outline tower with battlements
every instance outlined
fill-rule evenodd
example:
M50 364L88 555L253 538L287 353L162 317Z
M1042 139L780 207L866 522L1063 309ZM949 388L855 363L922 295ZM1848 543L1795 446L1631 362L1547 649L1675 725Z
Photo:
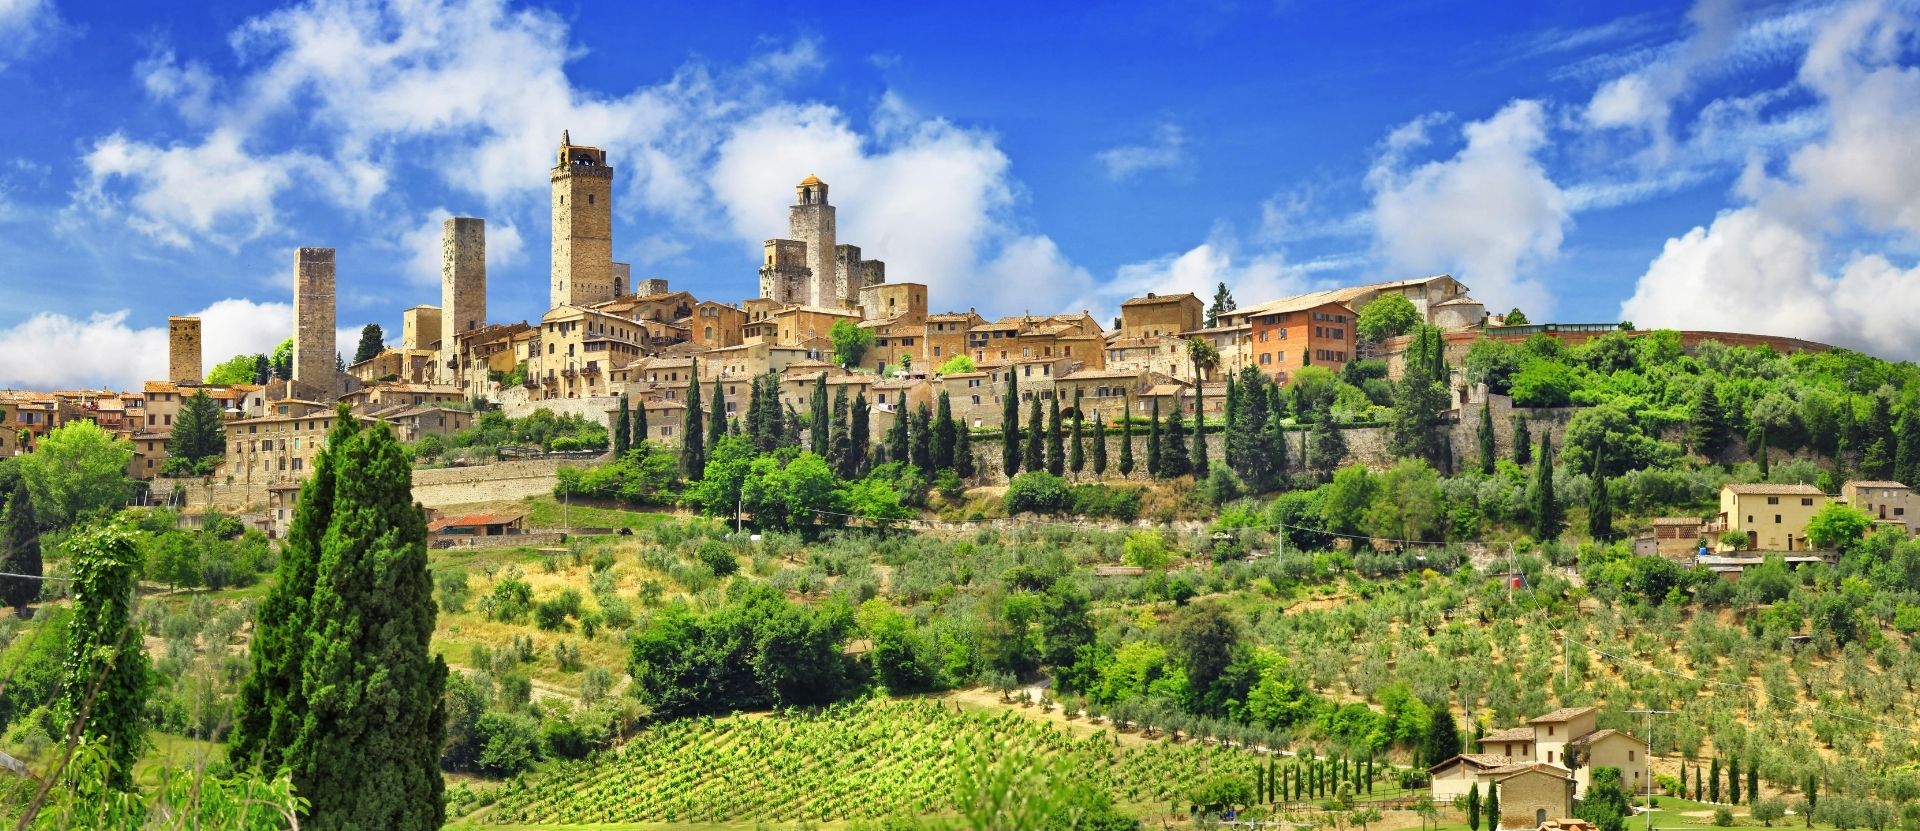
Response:
M789 239L806 244L806 267L811 271L802 304L823 307L838 307L842 305L836 289L836 222L835 209L828 201L828 185L816 176L810 174L796 186L796 204L790 207L789 226Z
M295 327L291 379L304 394L332 396L338 392L338 376L336 342L336 275L335 248L302 248L297 250L295 259L294 322Z
M198 317L168 317L169 353L169 369L168 380L177 383L199 384L202 379L202 341L201 322Z
M461 377L460 354L456 343L460 334L477 330L487 325L487 304L485 226L484 219L466 217L449 217L443 224L442 293L438 338L440 343L435 374L436 382L444 384L456 384ZM556 274L558 267L558 244L556 236Z
M611 237L611 201L614 170L607 164L605 152L599 148L571 145L569 135L564 131L555 166L550 173L552 201L552 275L550 307L570 305L584 306L613 299L615 295Z

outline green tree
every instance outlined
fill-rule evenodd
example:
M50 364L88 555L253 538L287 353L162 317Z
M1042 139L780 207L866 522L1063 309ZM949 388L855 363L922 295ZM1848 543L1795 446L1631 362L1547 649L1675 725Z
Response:
M830 401L827 393L826 374L823 370L817 377L810 399L809 445L813 454L829 459L832 455L832 438L830 426ZM777 396L777 380L774 388Z
M1737 754L1730 755L1727 775L1728 791L1728 803L1736 805L1741 803L1741 791L1740 766Z
M698 379L697 359L690 364L686 404L681 433L680 456L682 475L687 481L696 481L703 475L706 464L705 439L706 429Z
M1633 815L1629 794L1622 784L1621 770L1616 767L1599 767L1590 772L1591 782L1586 795L1576 812L1579 817L1594 823L1597 831L1624 831L1627 819Z
M1436 706L1432 708L1423 748L1423 758L1427 765L1435 765L1459 753L1461 745L1456 723L1449 709L1444 706Z
M15 463L35 502L35 513L45 530L63 529L90 515L114 511L125 505L133 493L133 481L126 471L135 453L130 441L116 438L91 421L72 421L48 432L39 440L33 452L16 458Z
M930 448L931 466L928 472L955 468L955 452L957 441L957 428L952 413L949 393L942 389L937 399L937 406L931 429Z
M274 376L281 380L290 380L292 375L293 340L290 336L276 346L270 357L270 361Z
M1166 478L1176 478L1187 475L1192 472L1192 461L1187 440L1187 434L1183 418L1184 407L1176 396L1162 429L1162 442L1161 475Z
M204 383L212 385L225 385L254 383L256 375L256 362L261 356L250 354L240 354L232 357L216 365L205 374Z
M1268 376L1257 368L1249 366L1238 372L1236 403L1226 425L1227 447L1231 448L1224 460L1254 493L1266 493L1277 489L1284 471L1285 455L1283 435L1270 430L1275 420L1270 408L1273 384Z
M1547 432L1541 438L1532 503L1533 535L1537 542L1557 540L1564 527L1564 509L1555 495L1553 476L1553 454L1551 434Z
M1188 467L1196 478L1202 478L1207 475L1209 467L1208 440L1205 430L1205 419L1203 401L1203 396L1197 384L1194 407L1194 426L1192 440L1190 446L1190 459Z
M1693 451L1715 460L1724 448L1730 431L1715 389L1715 385L1710 379L1701 384L1700 392L1690 412L1686 432L1687 440Z
M1708 792L1709 802L1716 803L1720 802L1721 786L1721 764L1719 758L1715 757L1711 761L1708 782Z
M1163 452L1161 437L1161 421L1159 403L1157 396L1152 402L1147 450L1146 467L1147 472L1150 477L1161 477Z
M958 354L948 359L937 368L936 373L942 376L976 372L976 365L973 359L963 354Z
M1898 432L1894 462L1894 480L1903 483L1920 482L1920 402L1909 400L1898 423Z
M1443 342L1439 330L1429 326L1421 326L1415 332L1413 342L1408 346L1402 380L1394 387L1392 413L1388 426L1388 451L1397 457L1422 459L1435 466L1443 465L1440 425L1449 406L1442 359Z
M1212 344L1203 338L1195 337L1187 339L1188 358L1194 372L1194 388L1196 392L1196 400L1198 400L1203 381L1210 371L1218 365L1220 358L1218 351Z
M384 350L384 333L381 326L376 323L368 323L363 327L354 357L351 363L356 364L366 361L376 356Z
M1123 398L1123 415L1121 419L1121 433L1119 455L1116 467L1123 478L1129 477L1135 466L1132 442L1133 434L1130 401Z
M1043 449L1047 433L1043 420L1040 399L1036 397L1030 400L1028 423L1027 427L1023 460L1023 467L1029 471L1044 470L1045 460Z
M1809 772L1805 778L1802 789L1804 799L1808 809L1804 814L1806 827L1811 829L1813 815L1817 809L1819 800L1819 783L1815 774Z
M1336 534L1355 535L1365 531L1366 513L1373 504L1379 491L1379 484L1365 466L1356 464L1338 469L1325 489L1321 509L1321 517L1327 530Z
M1489 782L1485 804L1485 810L1490 831L1498 831L1502 819L1500 808L1499 787L1497 783Z
M1093 472L1096 478L1102 477L1108 466L1107 437L1107 427L1098 410L1093 413L1092 426L1092 431L1090 435L1091 447L1091 463Z
M1844 503L1830 502L1808 520L1806 527L1807 541L1817 549L1845 552L1860 542L1873 523L1872 518L1860 510Z
M955 422L953 470L957 476L964 480L972 477L977 473L971 436L971 428L963 423Z
M868 469L868 452L871 441L869 425L870 407L862 391L857 392L850 416L848 462L849 469L863 474Z
M1531 463L1532 459L1533 442L1525 415L1515 414L1513 418L1513 435L1512 435L1514 462L1523 467Z
M207 475L223 459L225 450L225 433L221 408L202 388L184 400L168 441L168 458L165 465L165 473L174 476Z
M1480 471L1485 475L1492 475L1496 467L1496 448L1491 399L1483 404L1476 437L1478 446Z
M829 336L838 363L843 367L851 367L859 365L867 352L872 348L876 340L872 329L859 326L851 321L843 319L835 322L830 329Z
M1466 798L1466 811L1468 819L1468 828L1474 831L1480 831L1481 825L1481 809L1480 790L1477 782L1471 785Z
M1067 468L1077 477L1086 465L1085 449L1084 420L1080 395L1076 391L1073 409L1074 413L1071 423L1067 464Z
M623 393L619 397L618 409L611 434L613 454L616 459L622 457L631 446L632 428L629 415L630 401L627 394Z
M1045 462L1047 471L1054 476L1064 476L1066 466L1064 443L1064 433L1058 394L1049 397L1045 453Z
M1503 325L1508 326L1517 326L1528 325L1529 321L1525 314L1517 307L1513 307L1503 318Z
M272 364L267 355L263 354L253 355L253 370L252 383L259 385L265 385L274 378L274 372Z
M1367 342L1378 343L1392 337L1405 334L1421 323L1421 317L1417 308L1404 296L1397 294L1383 294L1361 308L1357 316L1354 331L1360 339Z
M1303 467L1307 467L1322 479L1332 472L1346 457L1348 449L1343 432L1336 423L1329 405L1324 404L1316 414L1306 439L1310 446L1310 453L1303 453Z
M930 476L937 468L933 465L932 452L932 413L927 404L922 403L914 410L911 420L911 436L909 448L909 459L922 473ZM906 416L903 405L902 417Z
M5 501L6 506L4 535L0 535L0 541L5 547L0 553L0 571L12 576L0 576L0 601L13 608L18 619L31 618L30 604L40 596L43 566L39 527L36 519L30 494L24 486L16 484L9 489L0 489L0 493L11 490ZM0 718L0 726L6 722Z
M630 422L631 433L628 447L639 447L648 441L650 430L646 411L645 400L632 410L632 418Z
M1203 601L1176 608L1166 625L1165 637L1169 658L1185 672L1191 699L1190 710L1217 715L1227 706L1227 696L1218 694L1214 687L1227 671L1235 656L1244 646L1245 635L1244 626L1236 616L1224 606L1210 601Z
M1204 324L1205 328L1212 328L1218 326L1220 317L1237 309L1237 304L1226 284L1222 281L1218 283L1212 304L1207 308Z
M60 734L75 735L85 744L103 746L109 763L105 784L113 790L131 791L135 763L147 744L145 706L150 684L144 643L132 615L140 558L130 530L121 523L88 526L75 532L67 542L74 610L67 629L68 651L62 670L59 698L55 702L53 722Z
M1589 490L1588 505L1588 534L1595 541L1608 541L1613 537L1612 508L1608 490L1605 456L1605 438L1603 434L1593 450L1592 483Z
M827 460L842 478L850 479L856 477L850 463L851 451L848 421L850 403L847 397L845 385L840 385L836 389L831 409Z
M707 430L703 447L713 447L727 432L727 422L723 387L720 379L716 378L713 385L710 407L705 426ZM778 412L778 407L769 408L769 413ZM695 385L690 383L690 388Z
M1019 472L1022 459L1021 448L1019 409L1018 405L1019 397L1016 367L1010 365L1005 368L1007 373L1007 384L1002 403L1003 408L1001 425L1003 473L1009 480Z
M1746 790L1749 805L1757 809L1759 798L1758 776L1757 765L1750 763L1747 769Z

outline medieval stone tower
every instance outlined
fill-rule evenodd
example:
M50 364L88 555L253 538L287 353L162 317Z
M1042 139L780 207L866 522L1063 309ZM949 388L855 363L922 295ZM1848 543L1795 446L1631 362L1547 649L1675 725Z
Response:
M202 379L202 343L201 322L198 317L168 317L169 349L169 369L168 380L177 383L199 384Z
M336 311L336 275L335 248L303 248L296 251L294 309L295 326L292 367L292 380L312 394L333 394L337 392Z
M828 200L828 185L812 174L796 186L797 202L790 209L790 239L806 244L806 265L811 271L807 289L798 302L814 306L837 307L842 305L835 288L836 266L836 223L835 210Z
M589 305L614 298L614 287L611 236L611 204L613 169L607 165L605 152L598 148L573 145L564 131L556 163L550 174L552 198L552 267L551 306Z
M445 384L456 383L459 378L457 339L459 335L485 327L487 318L485 224L483 219L466 217L450 217L443 223L442 299L438 337L440 345L435 374L436 381ZM555 275L557 281L559 272L559 220L556 212ZM560 186L556 180L556 194Z

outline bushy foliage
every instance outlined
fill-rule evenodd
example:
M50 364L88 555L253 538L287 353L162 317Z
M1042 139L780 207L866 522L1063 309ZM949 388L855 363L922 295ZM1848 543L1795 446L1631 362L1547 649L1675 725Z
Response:
M1065 480L1058 476L1042 471L1029 471L1016 476L1009 484L1004 499L1008 514L1025 513L1057 513L1073 506L1073 497Z

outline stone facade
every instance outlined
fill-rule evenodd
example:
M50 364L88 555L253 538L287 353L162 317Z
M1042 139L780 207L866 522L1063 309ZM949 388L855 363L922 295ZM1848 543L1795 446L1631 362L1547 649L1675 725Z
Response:
M443 222L440 339L440 355L435 382L447 384L459 383L468 367L462 365L458 342L459 335L487 327L487 304L485 222L479 218L452 217Z
M886 284L885 263L881 261L862 259L860 247L840 243L835 250L835 266L834 297L841 306L850 308L864 301L865 289Z
M611 209L614 172L600 148L572 145L564 132L556 163L550 174L553 224L550 307L592 304L614 299L611 227Z
M176 383L198 384L202 379L202 354L201 321L196 317L168 317L169 343L169 380Z
M811 272L807 264L807 243L794 240L775 239L765 241L765 257L760 269L760 297L778 304L809 304Z
M404 310L402 314L402 335L400 349L404 351L431 350L441 341L441 307L425 305L418 305Z
M1548 819L1571 816L1573 812L1573 781L1566 771L1541 763L1536 763L1516 772L1486 777L1497 783L1500 813L1494 829L1536 829Z
M335 248L301 248L296 252L294 309L295 325L292 368L292 379L295 384L331 396L339 391L336 343L336 273Z
M1173 295L1159 295L1150 292L1143 297L1127 299L1121 306L1121 336L1135 338L1169 336L1200 329L1204 318L1204 303L1190 292Z
M841 307L852 305L841 303L834 281L836 273L836 220L835 209L828 200L828 185L811 174L796 187L796 203L789 209L789 238L806 246L805 265L810 271L807 287L801 302L807 305Z

